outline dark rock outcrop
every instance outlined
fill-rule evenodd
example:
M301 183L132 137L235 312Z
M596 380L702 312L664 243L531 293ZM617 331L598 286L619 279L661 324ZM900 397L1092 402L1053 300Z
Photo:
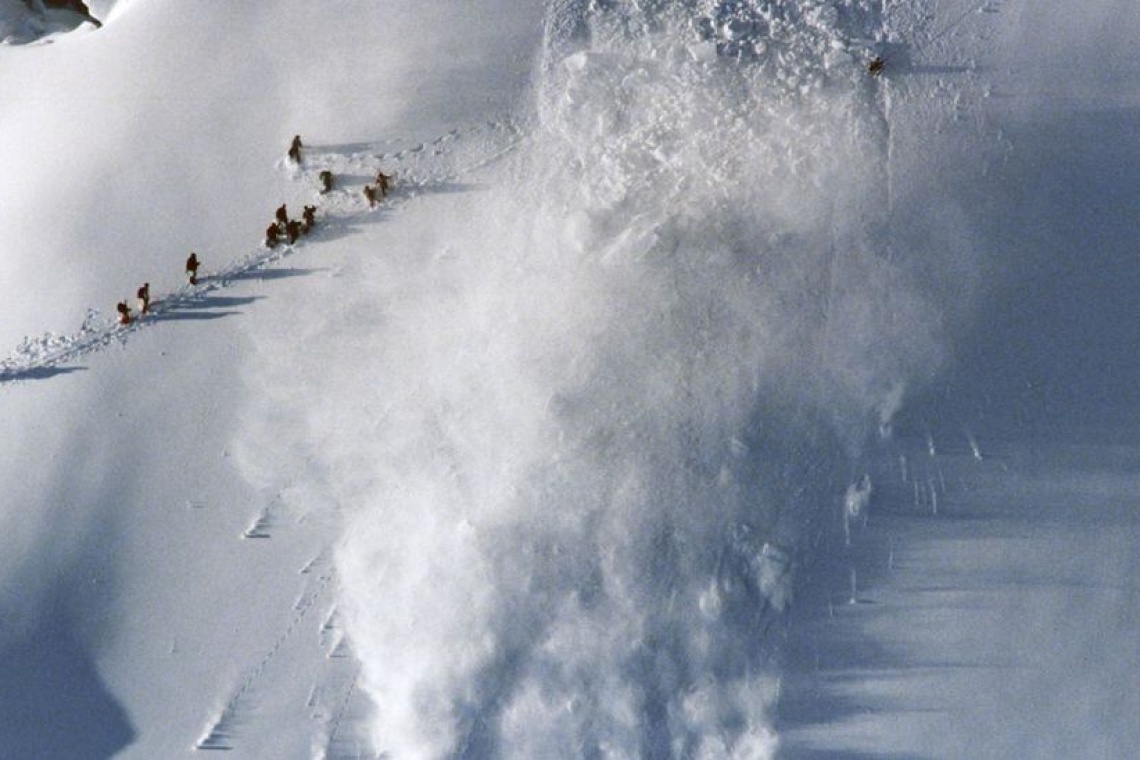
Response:
M97 26L101 27L102 23L92 15L89 8L83 0L23 0L24 4L33 12L45 13L47 9L73 11Z

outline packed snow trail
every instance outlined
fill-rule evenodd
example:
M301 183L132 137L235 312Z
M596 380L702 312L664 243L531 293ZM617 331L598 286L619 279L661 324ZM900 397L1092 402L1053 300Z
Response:
M283 160L280 166L312 186L319 215L315 229L292 245L282 242L273 248L261 247L215 270L207 270L196 285L185 285L176 291L153 295L148 315L133 315L129 325L120 325L115 318L104 318L92 308L79 331L64 336L51 333L25 339L0 365L0 385L10 381L44 378L66 370L66 365L111 345L125 345L132 333L172 319L188 318L191 310L202 319L202 309L226 305L224 301L212 299L211 295L294 254L309 242L337 236L365 214L390 211L423 194L453 191L464 178L510 153L520 140L518 128L508 123L495 123L451 131L433 140L387 153L376 146L354 146L353 152L322 152L306 149L302 166ZM370 209L360 192L362 176L350 173L364 171L366 182L383 166L399 172L391 192L379 208ZM332 169L338 186L329 194L318 193L317 173ZM234 312L205 312L214 318Z
M24 377L59 375L54 381L6 383L3 392L4 550L0 570L6 720L0 728L0 744L21 757L85 757L93 752L132 758L203 757L192 749L213 709L223 705L288 626L304 575L295 574L329 539L310 519L292 529L274 504L264 540L239 539L282 486L304 477L304 462L280 456L292 473L251 486L238 440L267 429L279 452L302 439L287 415L314 397L299 393L263 428L246 412L260 409L261 390L242 381L257 357L244 331L308 304L307 294L353 266L352 257L374 255L411 204L360 215L304 253L235 278L154 329L129 331L127 350L102 350ZM528 0L491 0L473 8L439 0L410 4L340 4L314 13L308 0L283 0L186 11L178 0L121 1L103 30L57 37L50 45L2 46L0 215L5 231L0 278L7 296L0 360L28 334L77 331L90 304L105 312L146 278L156 298L181 293L181 263L193 247L212 271L263 252L255 246L273 209L285 200L295 212L301 187L273 168L293 133L331 145L405 134L417 140L375 151L394 152L469 123L483 124L512 109L525 61L502 53L531 49L538 12ZM359 729L369 718L351 647L327 595L277 651L237 706L230 757L366 756ZM298 349L320 351L323 344L302 330L292 333ZM308 505L322 515L336 506L314 495ZM203 319L239 308L241 318ZM328 570L329 550L312 575ZM490 5L506 12L483 19ZM450 85L467 76L465 91Z

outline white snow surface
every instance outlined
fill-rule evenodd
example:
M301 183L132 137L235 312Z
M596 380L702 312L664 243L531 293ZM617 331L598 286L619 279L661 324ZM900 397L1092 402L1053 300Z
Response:
M788 624L802 587L807 611L834 607L827 586L838 578L859 610L874 531L940 548L936 511L954 506L935 466L945 436L921 425L967 426L967 461L989 464L984 414L1010 373L973 371L967 341L1020 277L1015 263L992 264L1016 235L992 221L1017 203L972 189L1016 160L1017 140L986 104L1008 97L1007 114L1075 113L1107 102L1084 55L1123 70L1124 34L1100 45L1098 21L1079 26L1005 2L814 0L810 2L304 2L297 0L201 6L158 0L90 4L106 26L40 36L17 3L0 0L0 36L25 35L0 48L0 287L6 295L0 342L14 349L0 364L3 508L0 512L0 757L169 757L222 749L237 757L773 757L790 726L790 750L882 753L915 749L885 718L851 731L830 692L803 690L802 643L820 638L812 623ZM1073 85L1023 102L1025 90L1051 84L1033 65L1050 57L1027 31L1048 28L1074 41ZM258 247L279 203L318 206L317 229L294 246ZM146 280L156 297L154 313L124 329L105 315ZM900 492L928 519L921 529L880 527L875 514ZM872 692L882 682L840 646L836 668L861 674L848 693ZM392 194L371 210L360 190L381 171L395 176ZM990 747L1081 750L1037 732L1031 745L1010 733ZM201 285L185 285L180 267L191 249L204 261ZM986 754L984 743L943 741L936 752ZM305 141L299 166L283 156L294 133ZM1136 78L1124 76L1111 104L1126 104ZM1111 18L1107 2L1089 4L1089 20ZM883 78L864 71L876 54L887 60ZM336 176L332 192L318 192L320 170ZM1083 747L1113 748L1090 728ZM1099 528L1074 540L1096 546Z

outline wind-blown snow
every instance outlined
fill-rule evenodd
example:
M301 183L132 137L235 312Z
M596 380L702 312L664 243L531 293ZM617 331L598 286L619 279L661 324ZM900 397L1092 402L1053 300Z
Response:
M886 131L876 89L853 58L830 68L826 56L876 32L872 10L819 16L790 11L774 21L769 64L704 56L690 17L675 10L649 16L626 4L591 14L564 4L549 18L534 115L522 115L525 138L510 155L466 178L460 192L405 207L384 227L382 247L353 266L354 281L303 300L304 319L276 340L259 335L263 353L280 357L281 399L304 388L311 399L311 453L348 518L338 557L351 635L377 712L372 731L376 748L402 756L690 755L751 757L769 755L776 744L768 713L778 689L771 659L802 531L860 448L898 404L899 387L938 359L938 316L884 252ZM393 154L387 169L409 169Z
M339 756L389 752L395 757L770 757L779 745L774 714L786 688L780 653L810 550L830 526L858 552L902 482L926 517L957 508L939 468L945 436L923 429L905 456L882 463L873 454L948 360L964 407L1022 377L962 371L962 336L1034 244L1033 236L985 239L1007 206L972 190L980 177L1009 169L1013 138L989 131L978 101L1024 98L989 85L954 31L982 28L1005 4L837 2L518 2L370 4L284 0L187 13L173 0L90 3L106 26L59 34L28 22L23 5L0 1L0 37L22 24L0 53L0 206L3 345L18 348L0 367L4 440L0 465L7 501L0 515L0 653L7 662L33 654L75 677L76 712L96 725L56 734L67 746L150 758L217 748L257 756ZM1083 63L1099 46L1117 69L1130 48L1117 34L1100 46L1111 3L1098 3L1071 33L1074 82L1036 73L1026 81L1081 102L1087 81L1112 90ZM32 717L0 726L1 753L49 746L35 719L53 707L53 683L34 668L9 666L4 694ZM257 245L274 206L319 205L318 229L296 246L269 253ZM151 318L123 331L104 315L145 279L161 298ZM1008 492L1017 488L972 418L962 448ZM370 211L360 190L380 170L396 175L393 195ZM1030 66L1042 54L1032 36L1016 37L1002 64ZM840 574L844 601L861 602L869 581L854 563ZM205 260L206 283L184 288L180 265L191 248ZM295 133L306 141L300 166L281 156ZM322 168L337 174L333 193L316 192ZM881 79L863 68L875 54L888 60Z
M266 482L247 466L253 489L235 472L229 446L248 394L235 377L249 347L234 321L256 301L257 278L235 277L231 294L210 293L178 314L158 313L139 330L114 334L105 349L68 364L5 377L0 478L4 482L0 652L6 660L41 651L40 668L6 668L6 694L22 700L2 729L6 753L66 756L107 746L140 757L171 757L190 750L215 710L231 706L241 749L291 757L299 745L334 752L352 738L353 676L337 669L344 647L319 648L289 606L296 586L311 590L330 571L329 552L318 552L331 520L311 517L296 531L274 524L272 544L239 538L263 510L292 527L298 513L325 508L293 466L289 478ZM0 333L6 346L17 346L22 335L76 335L92 307L105 314L147 280L157 295L179 292L186 253L197 249L209 277L254 253L267 218L281 201L308 197L274 166L296 131L340 143L372 137L403 115L426 130L443 130L477 106L496 108L476 86L457 96L440 85L467 76L477 55L469 39L480 9L423 4L412 14L348 3L297 29L311 2L283 2L188 14L179 2L128 2L97 32L82 29L46 44L4 48L0 95L0 222L5 228L0 278L7 296ZM66 711L42 683L54 672L73 672ZM516 33L514 25L497 23L477 47ZM336 585L328 582L313 627L327 618ZM420 22L443 29L445 20L456 26L428 38L412 32ZM295 430L276 419L271 434L288 438ZM521 26L528 16L512 2ZM497 87L491 74L479 83ZM442 43L449 56L433 56Z

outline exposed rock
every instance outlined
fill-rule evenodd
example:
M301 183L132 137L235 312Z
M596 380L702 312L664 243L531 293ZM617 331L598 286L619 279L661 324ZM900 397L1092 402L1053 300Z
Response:
M82 16L84 19L93 23L97 26L101 27L102 23L92 15L90 10L86 3L82 0L24 0L25 3L31 10L44 12L48 9L70 10Z
M87 22L101 28L102 22L93 16L88 5L82 0L0 0L0 42L8 44L27 44L51 35L73 31Z

